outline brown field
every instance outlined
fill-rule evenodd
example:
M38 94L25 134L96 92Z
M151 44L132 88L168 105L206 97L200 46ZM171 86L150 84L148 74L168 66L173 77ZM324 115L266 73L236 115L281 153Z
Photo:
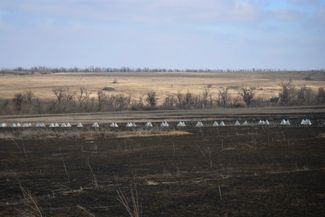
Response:
M0 122L12 123L17 122L57 122L84 123L84 128L33 128L0 128L0 216L26 216L69 217L73 216L120 217L131 216L118 200L118 193L124 193L128 200L132 200L131 190L138 189L134 199L139 201L143 214L137 216L178 217L188 216L203 217L258 217L262 216L289 217L323 216L325 212L325 105L308 105L308 106L236 108L217 108L213 109L132 111L22 115L0 115ZM270 96L277 95L280 89L280 84L291 79L297 87L306 86L315 89L325 86L325 78L323 73L290 72L286 73L219 73L163 74L159 73L121 74L90 74L0 75L0 98L11 98L15 93L30 90L39 98L46 99L53 97L52 88L63 87L76 92L81 86L95 92L107 86L117 89L111 93L121 93L139 97L152 90L156 91L159 97L180 92L201 93L208 85L213 93L221 87L230 87L233 94L243 86L256 87L258 96ZM253 125L234 127L235 120L243 121L247 120ZM308 127L301 126L300 121L304 118L310 118L313 124ZM211 127L214 120L225 121L226 127ZM158 126L163 119L169 121L170 125L169 129L162 129ZM290 119L292 126L279 126L280 121L284 118ZM137 122L137 128L131 129L124 127L127 121ZM180 129L175 126L180 119L186 121L187 127ZM271 121L269 126L260 126L255 123L262 119ZM144 123L149 120L153 122L154 128L145 130ZM117 130L109 127L109 122L117 122L120 126ZM199 119L205 123L203 128L194 127ZM90 126L95 120L101 124L97 130ZM313 80L304 80L308 76Z
M324 215L325 189L325 140L323 127L271 127L251 126L253 127L187 128L177 133L173 131L157 134L153 131L145 131L141 130L131 131L125 129L116 134L108 129L91 130L67 129L45 130L31 129L27 132L20 129L0 129L0 133L7 135L15 135L15 137L0 138L0 187L1 191L0 204L0 216L40 216L36 211L35 201L43 216L56 217L86 216L107 217L128 217L127 211L118 200L117 190L122 191L130 199L130 185L137 189L139 202L142 208L143 217L150 216L183 217L187 216L204 217L248 216L253 217L267 216L282 217L319 217ZM32 135L55 135L52 137L36 137ZM134 136L126 137L117 137L119 133ZM21 188L30 194L22 194Z
M316 90L317 88L325 86L325 76L323 72L260 72L222 73L217 72L213 73L119 73L67 73L45 74L21 75L0 75L0 98L12 98L15 93L30 90L38 97L42 99L54 98L52 91L53 88L61 87L68 88L72 91L77 91L80 87L84 87L92 91L94 98L97 91L109 86L116 90L109 92L114 94L121 93L137 98L145 95L150 91L156 91L159 98L162 99L167 95L175 94L179 92L183 93L189 91L196 94L201 93L209 85L211 93L216 93L220 87L231 87L230 93L236 94L241 87L246 86L257 88L257 97L268 97L277 95L280 89L281 83L290 80L298 87L306 86ZM312 80L304 80L309 76ZM115 79L118 83L112 83Z

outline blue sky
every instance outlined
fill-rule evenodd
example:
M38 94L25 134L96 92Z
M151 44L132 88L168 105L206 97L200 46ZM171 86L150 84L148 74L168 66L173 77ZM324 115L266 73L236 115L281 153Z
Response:
M207 68L230 69L253 68L296 69L314 69L325 68L325 0L185 0L0 0L0 68L21 66L26 67L37 66L60 67L85 67L89 66L118 67L126 66L133 67L186 68Z

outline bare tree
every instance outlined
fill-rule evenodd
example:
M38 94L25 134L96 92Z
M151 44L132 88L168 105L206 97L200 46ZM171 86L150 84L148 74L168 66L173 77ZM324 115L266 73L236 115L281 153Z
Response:
M280 93L279 94L279 103L282 105L287 105L293 100L295 91L295 87L293 86L291 81L288 81L281 84L281 88L282 88Z
M184 102L185 100L184 99L184 95L181 93L177 93L176 99L177 97L177 107L182 109L185 108Z
M175 107L177 103L177 102L176 98L172 95L170 96L165 97L164 101L162 106L166 109L171 109L175 108Z
M14 104L16 109L16 111L20 112L22 110L22 106L24 99L24 97L22 93L19 93L15 94L15 95L13 99Z
M225 88L223 87L219 90L218 95L218 103L222 105L225 109L228 103L229 99L229 97L228 88Z
M243 101L241 97L239 96L234 96L236 97L231 97L233 98L229 99L229 102L230 106L235 108L244 107L243 103L241 102Z
M81 109L85 102L86 102L90 99L89 98L91 92L85 88L81 87L79 90L79 95L78 93L77 100L79 105L79 109L80 107Z
M9 107L10 103L9 100L5 99L6 100L1 99L0 102L0 114L8 114L10 109Z
M316 100L318 104L324 104L325 102L325 92L324 88L320 87L318 90L317 97L316 95Z
M154 108L157 104L157 99L156 92L152 91L151 91L147 93L147 97L146 99L147 103L151 106L150 107Z
M314 104L316 100L316 95L312 89L305 86L302 86L297 92L297 104L299 105L310 104Z
M101 111L103 107L104 101L106 97L102 90L99 90L97 93L98 107L98 111Z
M243 87L242 89L241 87L241 91L240 94L242 98L242 99L246 104L249 107L251 104L255 95L255 90L251 88L247 87Z
M142 110L144 107L143 98L141 97L140 97L136 100L137 99L133 99L131 102L131 109L134 110Z
M24 99L25 102L30 105L33 103L34 95L32 91L29 90L23 93Z
M205 88L202 94L201 105L202 103L202 108L206 108L210 106L212 106L211 96L209 86Z
M64 88L55 88L53 89L52 90L52 91L56 97L57 103L57 104L61 104L62 100L63 102L65 90Z
M176 99L176 104L178 108L183 109L191 109L199 105L200 104L198 99L199 97L193 95L191 92L187 91L187 93L186 94L178 93Z
M69 90L71 89L67 88L54 88L52 91L56 97L56 110L63 111L67 111L65 110L69 107L67 106L73 106L75 102L74 99L76 94L74 94L76 93Z
M70 91L70 89L68 88L66 88L65 100L68 104L69 103L74 101L75 94L76 96L75 92Z
M196 103L194 102L196 101L194 96L193 95L193 94L188 91L185 95L184 99L185 101L185 108L189 109L194 107Z
M126 110L130 107L131 100L131 96L126 95L122 94L118 94L118 95L111 96L111 99L110 99L113 106L113 108L115 111Z

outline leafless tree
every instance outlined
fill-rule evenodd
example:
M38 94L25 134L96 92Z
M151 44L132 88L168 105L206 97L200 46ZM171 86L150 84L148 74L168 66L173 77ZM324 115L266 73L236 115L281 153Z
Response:
M124 94L119 94L117 95L111 96L110 100L111 100L113 107L114 111L126 110L130 107L131 97L132 96L122 95Z
M177 100L176 100L175 96L171 95L170 96L166 96L162 105L163 107L163 108L167 109L171 109L175 108L176 104L177 104Z
M211 95L209 87L206 87L203 92L202 94L201 105L202 103L202 108L204 108L211 107L212 105Z
M106 97L102 90L99 90L97 93L98 108L98 111L101 111L103 107L104 103L104 101Z
M76 94L74 94L76 93L69 90L71 89L67 88L66 91L66 96L65 100L68 102L72 102L73 101Z
M190 92L188 90L186 94L178 93L177 96L177 107L181 109L191 109L195 107L197 103L196 102L196 97Z
M85 102L86 102L90 99L89 98L91 92L85 88L81 87L79 90L79 95L78 93L77 100L79 105L79 109L80 107L81 109Z
M184 97L182 93L177 93L176 97L177 99L177 107L182 109L183 108L185 107L184 102Z
M151 91L147 93L147 97L146 100L148 104L151 108L154 108L157 104L157 97L156 92L152 91Z
M241 87L241 91L240 94L242 98L242 99L246 104L249 107L251 104L255 95L255 90L251 88L247 87L243 87L242 89Z
M318 104L325 104L325 92L324 88L320 87L318 90L317 97L316 95L316 100Z
M34 95L32 91L29 90L23 93L24 99L25 102L30 105L33 103Z
M16 111L20 112L22 110L22 106L24 98L22 93L19 93L15 94L13 101L16 109Z
M61 104L61 102L62 102L64 98L65 90L64 88L56 88L52 89L52 91L56 97L57 103L57 104Z
M230 97L229 98L228 88L225 88L223 87L219 90L218 95L218 103L224 107L225 109L227 105Z
M295 102L299 105L309 104L313 104L316 103L316 95L312 89L305 86L302 86L297 92L297 102Z
M279 101L280 105L288 105L293 100L295 92L295 88L290 80L281 84L281 88L282 88L280 93L279 94Z
M134 110L142 110L144 108L144 104L142 96L141 98L140 96L137 100L135 99L132 100L131 105L131 109Z
M195 98L192 93L188 91L185 95L185 108L189 109L194 107L195 103Z
M72 107L74 106L75 102L74 100L76 93L69 90L71 89L68 88L54 88L52 91L56 97L56 103L53 105L56 106L56 110L60 112L62 111L66 111L69 106Z

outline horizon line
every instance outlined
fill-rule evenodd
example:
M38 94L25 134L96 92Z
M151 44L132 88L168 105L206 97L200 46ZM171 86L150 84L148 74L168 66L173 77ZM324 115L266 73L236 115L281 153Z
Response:
M280 68L254 68L256 67L248 68L180 68L158 67L133 67L123 66L117 67L95 66L80 67L76 66L69 67L59 66L54 67L46 66L38 66L26 67L18 66L16 67L1 67L0 70L1 72L6 71L37 71L35 72L44 71L52 71L63 72L66 70L71 72L75 70L77 72L111 72L116 71L123 72L148 72L152 71L159 72L188 72L195 71L199 72L228 71L279 71L277 72L286 71L325 71L325 68L310 68L306 69Z

